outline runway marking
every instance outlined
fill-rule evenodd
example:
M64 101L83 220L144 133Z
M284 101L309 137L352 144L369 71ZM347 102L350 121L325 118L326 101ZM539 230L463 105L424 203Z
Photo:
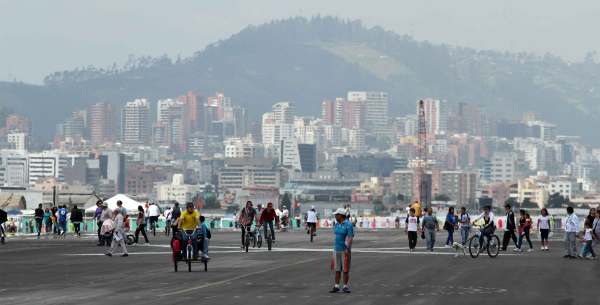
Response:
M404 251L382 250L388 248L358 248L351 251L354 253L385 254L430 255L449 255L456 256L456 252L446 252L414 251L416 252ZM249 253L281 252L322 252L329 253L333 251L329 248L325 249L321 248L273 248L271 252L266 249L260 248L262 249L252 249ZM130 252L129 255L159 255L172 254L171 251L150 251L146 252ZM106 255L103 253L67 253L62 256L101 256ZM209 253L245 253L237 247L232 247L238 250L219 250L209 251ZM500 253L499 256L523 256L515 253ZM458 257L470 257L467 255L461 255ZM485 256L481 255L483 259Z
M314 261L319 260L317 257L313 259L308 259L285 265L263 269L264 270L248 273L233 277L229 279L224 280L211 283L208 283L198 286L184 289L168 293L156 295L159 297L169 296L173 295L186 293L197 290L209 287L218 286L224 284L229 283L233 281L250 277L257 275L274 271L280 269L292 266L303 264Z

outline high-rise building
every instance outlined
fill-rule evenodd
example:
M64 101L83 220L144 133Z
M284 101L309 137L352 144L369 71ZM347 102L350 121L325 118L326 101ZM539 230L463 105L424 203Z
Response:
M295 137L294 126L294 120L295 108L293 103L289 102L281 102L272 106L272 111L263 114L262 121L262 142L266 145L274 145L278 146L281 140L293 138Z
M161 143L176 149L182 152L185 151L187 136L189 132L189 124L187 118L186 105L179 100L167 99L165 100L159 100L157 104L157 125L163 128L164 137L160 139L165 143ZM159 138L159 137L154 136L156 142Z
M192 132L202 130L203 122L204 119L203 104L201 101L201 96L191 91L186 94L178 97L177 100L185 105L186 122L187 126L186 127Z
M447 104L445 100L441 100L428 98L423 100L424 109L425 113L425 119L428 138L429 136L432 140L436 135L445 135L447 131L447 125L448 115Z
M135 144L139 145L144 144L149 144L150 138L150 109L148 101L145 99L135 99L137 100L127 102L122 110L121 123L121 139L124 144Z
M29 183L32 187L38 180L51 177L56 179L61 182L64 181L63 170L65 168L69 165L68 159L66 157L56 153L50 152L43 152L39 153L32 153L28 155L28 173Z
M322 119L325 124L331 125L335 124L336 120L336 102L334 101L328 100L324 100L321 105L321 115Z
M110 103L105 102L101 102L93 105L88 108L88 121L91 144L94 145L100 145L106 143L110 143L115 141L115 129L116 122L113 107Z
M104 152L99 158L101 177L113 183L117 192L121 193L125 192L125 186L126 166L125 155L121 153L117 152Z
M66 119L60 126L58 131L61 138L66 139L70 138L71 139L79 139L84 138L86 131L86 122L87 120L85 111L74 111L69 118Z
M362 152L366 150L365 139L365 134L364 130L360 129L349 129L348 132L348 145L351 150L357 152Z
M364 121L365 125L364 128L369 129L375 129L387 127L388 119L389 105L388 92L379 92L371 91L367 92L363 91L350 91L347 95L347 102L359 102L363 104L362 111L364 111Z

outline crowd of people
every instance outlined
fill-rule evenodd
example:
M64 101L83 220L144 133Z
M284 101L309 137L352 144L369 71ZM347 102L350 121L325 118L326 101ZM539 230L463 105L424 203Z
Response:
M470 216L465 207L461 207L459 213L455 213L454 207L448 208L442 227L448 234L444 246L450 248L455 244L454 235L456 231L460 231L460 244L465 247L473 228L476 224L480 229L481 233L479 245L483 244L483 238L492 234L498 229L503 231L500 251L506 251L511 240L514 244L513 252L523 252L526 246L528 252L533 252L534 248L531 236L534 229L534 222L528 211L521 209L516 217L511 204L504 205L505 215L496 219L490 207L483 207L483 213L475 217ZM566 258L583 258L596 259L594 248L600 242L600 214L593 207L584 221L583 230L580 230L580 222L572 207L566 208L567 217L564 221ZM418 204L410 207L405 220L405 228L411 253L416 248L419 234L425 241L427 251L434 251L436 240L436 232L440 231L439 219L433 215L433 210L429 207L423 214ZM549 239L554 226L553 219L549 214L547 209L542 208L535 226L540 238L540 251L550 251ZM581 249L577 250L577 239L581 242Z

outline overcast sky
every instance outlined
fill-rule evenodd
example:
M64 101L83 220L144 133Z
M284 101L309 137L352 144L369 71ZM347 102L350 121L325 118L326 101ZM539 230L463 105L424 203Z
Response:
M533 52L541 54L550 52L569 60L579 60L590 50L600 50L598 31L600 27L600 0L559 1L549 0L505 1L457 0L448 1L360 0L182 0L172 1L138 0L11 0L0 0L0 80L19 80L40 84L44 76L54 71L66 70L85 65L110 66L114 61L121 65L130 54L141 55L155 55L187 56L216 40L224 39L250 24L260 24L271 20L293 16L333 15L345 18L360 19L369 26L379 25L402 34L409 34L418 39L477 48Z

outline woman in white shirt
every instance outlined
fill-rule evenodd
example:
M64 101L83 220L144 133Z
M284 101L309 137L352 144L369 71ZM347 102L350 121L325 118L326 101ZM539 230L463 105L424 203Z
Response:
M549 249L548 247L549 243L548 239L550 230L550 217L546 208L541 209L541 216L538 218L537 225L540 232L541 242L541 250L544 251L548 251Z

